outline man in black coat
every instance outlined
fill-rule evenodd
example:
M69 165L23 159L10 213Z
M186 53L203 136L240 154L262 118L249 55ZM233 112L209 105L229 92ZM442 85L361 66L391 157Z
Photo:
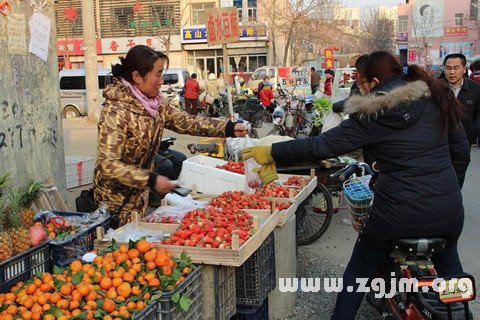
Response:
M464 114L462 121L462 123L470 145L475 144L480 131L480 84L466 77L467 74L466 59L464 55L459 53L454 53L446 56L443 63L444 69L444 75L446 80L450 85L451 89L462 104L464 108L463 110ZM463 176L459 176L460 186L462 188L465 175L463 172Z

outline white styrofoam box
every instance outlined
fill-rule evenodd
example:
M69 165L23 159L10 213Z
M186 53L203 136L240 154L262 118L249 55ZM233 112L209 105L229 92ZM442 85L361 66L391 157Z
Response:
M66 171L67 189L68 189L92 183L93 179L93 174L95 163L95 158L87 156L70 155L65 157L65 165Z
M181 172L177 182L178 182L181 187L191 188L194 183L197 187L197 191L207 194L219 195L225 191L230 191L239 190L244 191L246 183L245 176L225 170L216 168L214 167L218 165L224 165L227 161L201 155L197 155L188 159L183 162Z

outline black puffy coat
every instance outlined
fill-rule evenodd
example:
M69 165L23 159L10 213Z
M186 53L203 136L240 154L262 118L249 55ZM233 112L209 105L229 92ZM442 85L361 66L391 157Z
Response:
M363 147L364 156L375 160L379 164L380 172L373 188L375 195L364 230L373 239L386 240L404 237L425 236L444 236L452 238L459 237L463 224L463 212L462 199L455 170L464 171L470 160L466 135L460 123L456 126L445 130L440 126L441 115L440 110L430 97L430 93L427 85L424 81L408 82L400 78L386 83L364 96L351 96L346 103L345 110L351 116L338 126L316 137L272 144L272 155L278 165L298 162L315 159L328 159Z

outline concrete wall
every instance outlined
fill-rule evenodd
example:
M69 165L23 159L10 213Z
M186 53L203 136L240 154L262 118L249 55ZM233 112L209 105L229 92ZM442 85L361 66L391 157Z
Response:
M27 175L40 181L50 176L62 191L66 191L65 172L64 147L61 116L59 112L60 105L59 98L55 24L53 0L43 1L11 1L14 11L7 16L0 15L0 173L11 171L15 180L20 180ZM30 37L29 21L34 11L30 3L47 3L41 10L43 14L50 18L51 25L50 30L47 62L28 52Z

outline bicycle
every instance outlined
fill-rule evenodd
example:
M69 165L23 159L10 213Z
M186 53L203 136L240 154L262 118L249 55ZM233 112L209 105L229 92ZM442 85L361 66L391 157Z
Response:
M311 136L312 133L314 113L310 112L310 113L307 112L305 102L305 97L295 96L281 89L281 94L276 98L275 103L277 106L276 110L274 111L272 115L274 127L267 135L287 135L294 138ZM280 111L278 108L279 106L284 110Z
M254 96L247 96L246 99L236 99L233 108L235 113L239 115L240 119L250 122L251 128L249 135L252 138L259 138L258 132L255 128L260 128L263 126L265 109L260 103L258 99Z
M433 253L442 250L445 246L445 239L437 237L394 239L391 245L392 253L382 269L381 276L385 284L391 284L386 289L387 296L375 297L376 293L372 288L365 298L385 319L415 320L436 319L473 319L467 302L476 298L474 277L466 273L442 279L438 278L434 263L431 259ZM360 232L368 216L367 211L375 195L369 186L369 181L374 172L366 163L356 162L345 167L339 176L345 180L342 187L345 197L352 225L356 232ZM406 283L411 283L414 290L402 290Z
M327 230L331 222L334 212L338 211L338 207L334 207L332 192L337 192L340 188L341 184L336 181L338 178L338 173L331 174L331 170L346 166L347 164L332 160L286 167L278 167L277 171L281 173L299 175L310 175L311 170L314 169L317 177L317 186L313 191L299 206L296 212L296 241L299 246L307 245L312 243L319 239Z

